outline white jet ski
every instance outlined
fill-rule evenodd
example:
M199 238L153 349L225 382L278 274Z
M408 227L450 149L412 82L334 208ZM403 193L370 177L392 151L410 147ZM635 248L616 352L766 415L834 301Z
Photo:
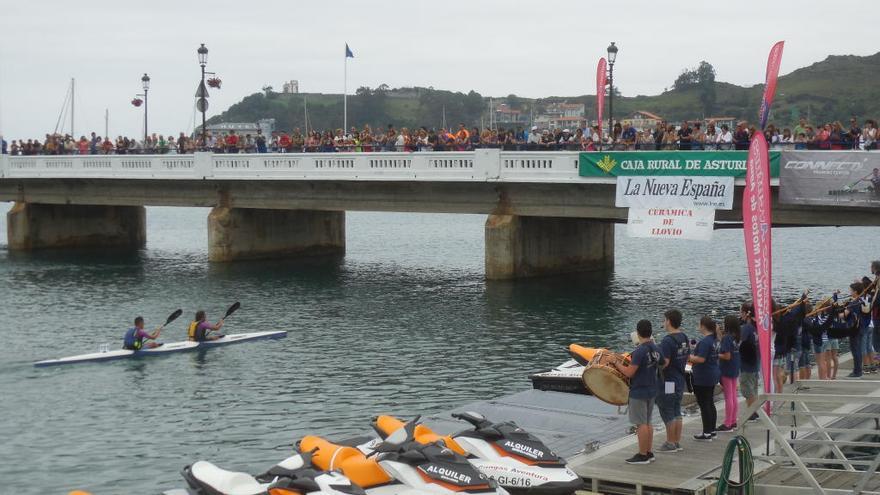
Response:
M512 493L535 495L568 495L584 487L582 479L566 465L565 460L558 456L541 441L512 422L493 423L475 411L451 415L470 423L475 427L452 435L440 436L423 424L417 425L414 430L414 441L425 444L440 444L466 457L468 461L482 473ZM373 427L382 438L402 429L404 422L391 416L379 416L373 420ZM375 447L377 440L359 446L365 452Z

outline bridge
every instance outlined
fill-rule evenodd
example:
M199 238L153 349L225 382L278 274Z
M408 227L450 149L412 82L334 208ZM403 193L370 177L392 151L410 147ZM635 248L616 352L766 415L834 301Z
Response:
M486 214L485 249L486 278L503 279L602 269L614 260L613 224L627 221L627 210L615 207L615 178L578 176L578 152L515 152L481 149L469 152L254 154L6 156L0 158L0 201L15 201L7 222L9 250L26 250L73 247L110 248L143 248L146 240L145 206L213 207L208 217L208 251L211 262L277 257L345 254L345 211L432 212ZM773 179L773 226L880 225L880 218L873 209L787 205L778 203L778 179ZM716 227L737 226L742 217L740 201L743 181L738 179L734 209L716 212Z

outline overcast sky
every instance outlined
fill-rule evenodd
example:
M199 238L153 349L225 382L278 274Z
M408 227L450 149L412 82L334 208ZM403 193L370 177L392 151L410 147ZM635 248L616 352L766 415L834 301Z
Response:
M93 0L86 2L8 0L0 10L0 131L8 137L39 137L54 130L71 76L76 79L76 135L104 131L104 109L109 109L111 135L140 136L144 108L136 109L129 102L141 89L140 77L146 71L152 79L150 94L150 130L165 134L191 130L193 122L193 97L199 77L196 50L202 41L209 49L208 71L216 71L223 81L222 89L211 92L209 117L270 83L279 91L284 80L297 79L303 92L342 93L344 42L348 42L356 57L349 61L348 92L362 85L423 86L501 96L513 93L527 97L591 94L595 92L595 66L611 40L620 47L614 81L626 96L661 93L683 69L706 59L715 66L718 80L743 85L762 83L767 54L774 41L787 40L780 73L784 74L836 54L868 55L880 51L879 0L856 0L836 5L810 0L795 3L736 0L731 2L634 0L623 2L479 0L410 1L224 1L164 1Z

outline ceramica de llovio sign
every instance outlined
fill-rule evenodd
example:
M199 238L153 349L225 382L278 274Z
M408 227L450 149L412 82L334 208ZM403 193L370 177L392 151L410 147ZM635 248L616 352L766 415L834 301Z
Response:
M585 152L579 154L579 175L587 177L647 176L720 176L745 177L747 151L616 151L614 152ZM774 150L770 155L770 165L771 177L779 177L780 152Z

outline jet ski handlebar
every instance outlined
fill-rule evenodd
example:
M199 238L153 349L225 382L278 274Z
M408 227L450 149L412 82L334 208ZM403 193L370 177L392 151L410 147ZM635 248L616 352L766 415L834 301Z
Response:
M488 427L492 425L492 424L486 417L479 413L471 411L467 411L462 413L451 413L453 418L466 421L472 424L475 428L480 429Z

